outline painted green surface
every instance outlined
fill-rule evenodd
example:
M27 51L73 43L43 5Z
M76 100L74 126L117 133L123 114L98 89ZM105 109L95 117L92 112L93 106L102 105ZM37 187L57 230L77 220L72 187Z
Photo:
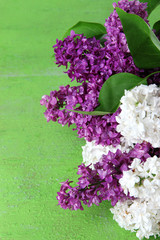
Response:
M68 77L64 76L63 71L55 66L51 57L53 53L52 46L55 42L55 38L60 38L68 28L80 20L103 22L112 10L112 0L63 0L10 0L4 1L0 0L0 51L1 55L0 60L0 240L112 240L136 240L135 234L124 230L119 227L117 223L113 221L111 213L109 212L110 204L105 202L98 207L85 208L85 211L66 211L57 206L56 193L59 189L59 182L66 180L68 178L76 180L77 165L81 163L81 146L84 145L84 140L77 138L76 133L66 127L62 127L56 123L47 123L43 115L44 108L40 106L39 102L42 95L47 94L53 89L57 89L60 84L67 84Z

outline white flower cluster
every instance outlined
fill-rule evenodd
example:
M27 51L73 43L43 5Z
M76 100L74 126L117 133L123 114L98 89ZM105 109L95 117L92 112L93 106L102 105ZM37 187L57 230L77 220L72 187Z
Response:
M121 101L120 109L121 107L121 112L116 118L117 122L119 123L117 127L117 131L121 133L125 138L128 144L131 145L134 143L141 143L144 141L151 143L154 148L160 147L160 88L153 84L148 86L144 85L140 85L129 91L125 90L125 95L121 98L120 103Z
M137 238L141 239L144 237L148 238L153 235L156 236L157 234L160 235L160 158L156 156L147 159L143 164L140 159L135 158L132 163L129 170L123 172L123 176L119 181L126 194L131 193L129 194L137 199L133 200L129 200L122 202L118 202L114 208L110 210L114 215L114 219L118 222L120 226L125 228L127 230L136 231Z
M87 167L88 166L90 165L90 168L94 169L94 164L95 164L100 161L103 155L107 155L109 151L110 151L114 153L118 150L117 149L121 150L122 152L126 151L127 153L130 149L130 148L124 144L124 143L115 147L114 147L111 145L107 146L97 145L96 146L95 141L87 142L86 140L86 145L84 146L82 146L83 151L82 152L83 161Z
M132 163L129 171L125 171L123 172L123 176L119 181L121 185L124 190L125 195L126 194L130 193L130 196L133 196L137 198L143 198L147 200L151 200L154 196L154 201L155 201L159 202L159 206L160 208L160 159L156 156L147 159L146 162L142 163L140 159L135 158Z
M121 227L131 231L132 232L136 232L136 236L140 239L143 239L145 236L147 239L151 236L157 237L155 236L160 236L160 209L152 202L144 201L140 199L136 199L134 200L128 200L124 202L118 202L115 206L114 208L110 209L113 214L114 214L113 218L117 221L120 226Z

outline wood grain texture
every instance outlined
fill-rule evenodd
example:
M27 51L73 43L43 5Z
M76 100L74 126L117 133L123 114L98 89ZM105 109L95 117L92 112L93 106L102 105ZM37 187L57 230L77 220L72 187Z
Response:
M1 11L0 18L0 50L1 54L0 63L0 172L0 240L108 240L136 240L135 234L124 230L119 227L117 223L112 220L112 215L109 211L110 203L104 201L99 207L95 206L89 208L85 207L85 211L79 211L75 212L67 210L66 211L57 206L56 194L60 187L59 183L69 178L76 182L77 165L81 163L82 159L81 154L81 146L84 145L84 140L78 138L75 132L68 128L55 123L47 123L43 115L44 109L39 102L42 95L47 94L54 89L58 89L59 84L66 84L70 81L63 73L63 69L59 69L55 66L51 57L53 53L52 46L55 42L56 38L61 38L65 30L80 20L104 23L104 19L108 16L112 9L112 0L64 0L26 0L7 0L7 2L0 0L0 6Z

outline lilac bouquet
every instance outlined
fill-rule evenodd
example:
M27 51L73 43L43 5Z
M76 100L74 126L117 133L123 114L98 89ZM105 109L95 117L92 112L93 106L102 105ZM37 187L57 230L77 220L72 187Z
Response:
M111 210L113 217L121 226L127 230L135 231L139 239L152 236L160 236L160 87L160 19L151 26L147 17L160 5L160 0L149 0L145 2L122 0L113 4L114 10L104 24L84 22L79 22L68 30L62 40L58 40L54 48L55 57L57 66L66 66L66 73L71 80L79 82L78 86L60 86L59 90L51 91L50 96L44 95L40 102L47 108L44 114L47 120L57 122L63 126L75 124L78 136L86 140L86 145L82 147L83 162L78 168L77 174L80 175L76 186L72 187L72 181L67 180L62 183L57 198L59 204L63 209L83 210L83 204L89 207L93 204L99 205L103 200L110 200L113 207Z

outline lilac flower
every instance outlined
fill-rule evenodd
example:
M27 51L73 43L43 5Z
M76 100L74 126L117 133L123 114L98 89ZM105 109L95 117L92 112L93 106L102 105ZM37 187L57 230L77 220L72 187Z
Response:
M101 47L100 41L93 38L88 39L81 34L76 34L72 31L70 36L69 36L62 41L57 39L57 43L53 46L54 48L56 63L59 66L63 65L67 68L69 67L68 71L66 72L72 80L76 79L79 83L80 82L86 81L95 83L97 80L102 79L102 85L105 80L113 74L121 72L130 72L138 74L140 70L136 67L130 54L125 36L123 30L121 22L115 9L113 12L105 23L106 31L106 37L105 47ZM119 7L127 12L136 14L142 17L148 24L147 16L148 16L146 11L147 5L146 3L141 3L135 0L130 2L126 0L118 1L118 4L113 4L114 7ZM144 70L141 71L144 72Z
M78 130L79 137L83 137L88 141L95 140L97 144L101 143L103 145L107 144L108 145L113 144L111 145L116 145L120 143L120 133L117 133L116 130L117 123L115 118L119 113L120 109L115 113L111 115L99 116L92 117L87 115L88 116L83 117L83 115L72 112L66 111L65 109L73 109L77 104L81 105L77 110L89 111L93 111L93 106L97 106L97 96L93 90L93 86L89 84L83 83L83 85L75 87L70 87L69 85L60 87L59 91L52 91L49 96L46 95L42 97L41 105L45 105L47 109L45 113L45 117L47 118L47 122L51 120L55 122L56 121L63 125L68 124L69 127L72 123L76 123L76 128L73 130ZM98 86L94 83L94 87L96 90L96 85L98 89ZM59 108L66 107L62 110Z
M107 32L105 45L109 52L110 52L111 58L112 59L114 59L112 64L115 65L111 68L113 69L115 66L116 70L118 65L119 67L119 72L128 72L144 77L155 71L159 71L160 69L160 68L153 69L147 70L137 68L134 63L128 47L125 35L123 32L123 28L121 22L115 9L114 9L113 14L112 12L107 20L106 18L105 25ZM148 14L146 10L147 6L147 3L140 3L140 2L136 0L132 1L122 0L117 3L113 3L113 7L115 8L118 7L129 13L138 15L139 16L148 24L150 23L149 22L147 18ZM155 75L149 78L148 80L148 84L152 84L154 83L158 85L160 84L160 74L155 74ZM160 33L157 37L160 39Z
M113 154L110 152L107 157L103 159L101 163L95 165L95 170L90 169L92 168L86 167L82 163L78 168L78 174L81 174L81 177L77 180L79 180L76 187L71 187L69 181L62 183L61 187L60 192L58 192L57 200L58 200L60 206L65 209L68 208L72 210L76 210L78 209L83 210L83 207L81 203L86 204L89 208L93 204L99 205L103 200L111 200L113 207L119 199L128 199L123 192L122 188L118 185L118 179L116 167L113 166L112 162L113 158L118 164L120 157L120 153Z
M63 65L67 68L69 67L68 71L66 72L68 75L72 80L72 82L75 78L78 82L84 82L88 81L91 82L95 82L102 78L107 79L112 73L112 71L107 66L106 61L107 57L106 56L105 49L101 47L100 42L100 41L93 38L88 39L81 34L77 34L73 33L62 41L61 40L57 40L57 44L53 46L54 48L56 63L59 66Z
M102 160L94 165L94 170L89 167L82 164L78 167L78 172L77 174L82 176L77 180L79 180L76 187L71 187L70 183L73 183L68 180L62 183L60 191L57 197L59 204L62 208L66 209L68 208L72 210L83 209L82 203L89 206L89 208L93 204L99 205L102 201L107 200L111 200L111 204L114 206L120 199L120 201L130 199L129 195L125 195L119 183L119 179L123 176L123 171L127 171L129 166L132 162L135 157L139 158L142 161L146 161L147 158L150 157L150 152L152 148L149 143L145 142L141 144L136 144L134 148L127 153L126 152L122 153L119 149L114 153L109 151L108 155L103 155Z
M120 19L115 9L114 8L113 14L112 12L107 20L106 18L105 25L107 32L105 45L107 52L109 52L110 57L108 60L108 66L110 62L110 66L115 73L124 72L130 72L137 75L141 75L141 73L144 73L144 70L141 70L136 67L134 63L128 47L127 42ZM129 13L135 14L139 16L145 20L148 23L147 19L148 15L146 11L147 5L147 3L139 3L141 2L135 0L133 1L121 0L123 1L119 1L116 5L116 3L113 4L113 8L118 7Z

